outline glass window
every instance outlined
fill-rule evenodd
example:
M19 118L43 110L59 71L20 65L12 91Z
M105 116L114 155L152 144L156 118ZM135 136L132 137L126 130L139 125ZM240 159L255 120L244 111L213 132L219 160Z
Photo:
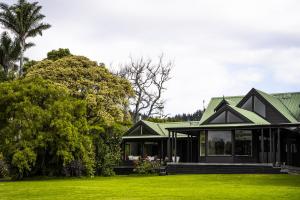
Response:
M200 156L205 156L205 152L206 146L205 148L206 144L205 137L205 133L206 132L202 131L200 133Z
M208 155L231 155L232 153L232 135L231 131L208 131Z
M242 106L241 108L251 111L252 111L252 97L253 99L252 95Z
M211 120L210 124L211 123L225 123L225 111L223 112L216 117L215 119Z
M237 123L242 122L244 121L232 113L228 111L227 119L227 123Z
M264 117L266 116L266 106L256 97L254 97L254 111L260 115Z
M251 156L252 154L252 132L249 130L236 130L235 135L235 154L238 155L244 155Z

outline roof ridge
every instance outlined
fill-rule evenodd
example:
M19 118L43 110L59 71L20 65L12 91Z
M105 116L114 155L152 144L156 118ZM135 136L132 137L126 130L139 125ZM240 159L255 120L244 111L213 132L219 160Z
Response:
M245 96L246 95L242 96L244 95L237 95L233 96L221 96L215 97L211 97L211 99L218 99L223 98L221 99L226 98L224 99L229 98L241 98Z

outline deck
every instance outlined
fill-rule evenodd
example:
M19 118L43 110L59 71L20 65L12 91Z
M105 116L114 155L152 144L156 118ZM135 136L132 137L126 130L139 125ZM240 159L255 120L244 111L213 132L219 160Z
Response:
M166 168L167 175L168 174L278 174L282 173L281 168L275 167L272 166L272 164L262 163L167 163Z
M279 167L273 167L272 164L264 163L168 163L164 166L161 166L160 171L164 173L169 175L176 174L274 174L287 173L287 171L283 170ZM134 165L124 165L122 166L118 166L114 168L115 172L120 175L130 174L134 173Z

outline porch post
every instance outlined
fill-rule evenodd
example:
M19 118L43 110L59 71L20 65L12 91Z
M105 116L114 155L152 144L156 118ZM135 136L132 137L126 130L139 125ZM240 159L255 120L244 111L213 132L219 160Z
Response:
M268 155L269 160L268 163L273 163L272 152L273 148L272 147L272 135L271 128L269 128L269 155L268 153L269 157Z
M174 147L175 145L174 150L174 160L176 164L177 160L177 132L173 133L175 134L174 141Z
M144 158L144 142L141 143L141 148L142 158Z
M170 148L170 131L168 131L168 135L167 146L167 151L168 161L170 161L170 155L171 157Z
M197 150L197 156L198 154L197 158L197 162L200 162L200 155L201 157L200 152L200 147L201 149L200 144L201 146L200 139L200 132L198 136L197 134L197 147L198 145Z
M163 146L164 148L163 143L164 142L162 138L161 140L161 152L160 150L161 156L161 162L165 161L164 160L164 153Z
M275 166L276 162L276 151L275 140L275 136L276 136L274 131L273 130L272 139L272 147L273 153L272 151L273 156L271 157L273 157L272 162L273 160L273 166Z
M190 139L190 144L191 142L190 149L190 158L191 156L190 161L193 162L193 137L191 134Z
M280 132L280 128L277 128L277 150L278 156L277 161L280 166L281 164L281 141Z
M172 136L171 143L171 159L170 157L171 161L172 162L173 162L174 148L174 132L171 132Z
M234 130L236 129L232 130L232 155L234 159L235 156L235 134L236 130Z
M190 154L189 156L190 153L189 148L190 150L189 145L190 145L189 138L190 137L188 133L187 135L188 136L187 139L187 162L191 161L190 160Z
M124 140L122 145L123 153L123 161L127 160L126 159L126 152L125 151L126 147L126 143Z
M209 156L208 155L208 151L209 147L208 142L208 130L205 130L205 157Z
M264 136L263 129L261 129L261 163L264 163Z

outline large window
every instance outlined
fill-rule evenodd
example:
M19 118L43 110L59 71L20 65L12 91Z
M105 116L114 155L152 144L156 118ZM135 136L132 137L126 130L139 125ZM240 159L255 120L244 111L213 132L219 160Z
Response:
M211 121L211 123L226 123L225 119L226 120L225 114L226 116L226 112L224 110L223 112L216 117L216 118Z
M227 123L240 123L244 121L232 113L228 111L227 114Z
M231 112L229 111L224 111L221 113L216 117L212 120L211 121L210 123L220 124L223 123L242 123L243 121L243 120Z
M262 117L266 117L266 107L264 103L259 100L256 96L251 96L242 106L241 108L251 111L253 111L262 116Z
M254 111L260 115L264 117L266 116L266 107L255 95L254 100Z
M251 156L252 154L252 132L249 130L236 130L235 135L235 155L239 156Z
M252 97L253 99L252 95L249 99L248 97L248 100L243 104L241 108L251 111L252 111Z
M208 155L231 155L232 153L232 135L231 131L208 131Z
M199 140L200 144L200 156L205 156L206 143L205 136L205 131L201 131L200 134L200 142Z

